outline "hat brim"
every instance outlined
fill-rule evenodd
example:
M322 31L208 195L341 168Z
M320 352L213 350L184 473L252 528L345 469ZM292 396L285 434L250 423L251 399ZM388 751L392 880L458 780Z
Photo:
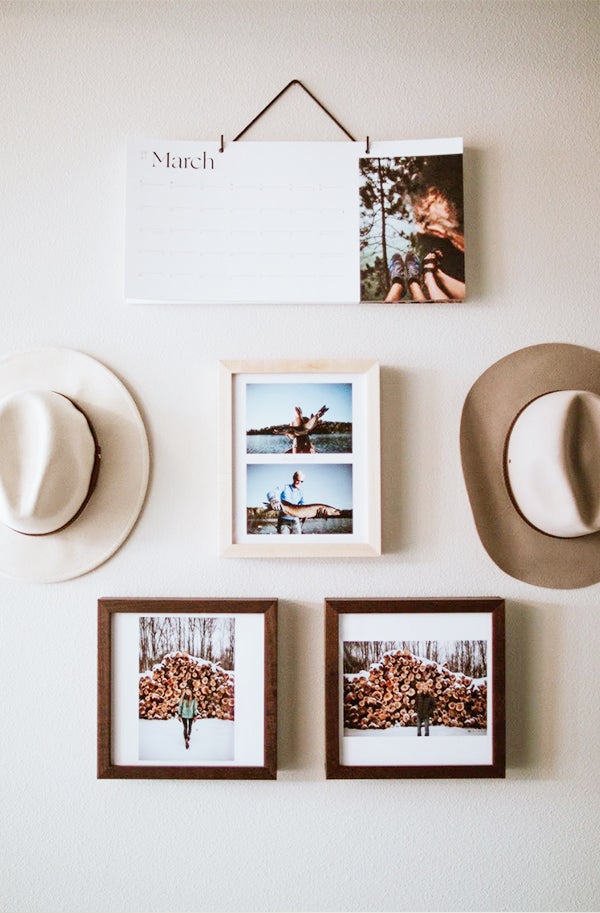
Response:
M62 531L43 536L26 536L0 524L0 573L13 578L41 582L59 582L82 575L102 564L123 544L135 524L145 499L149 473L149 446L143 420L130 394L123 384L108 368L89 356L73 350L58 348L44 348L14 354L0 362L0 400L13 393L26 390L52 390L68 396L84 411L92 423L101 449L101 464L96 488L81 515Z
M532 400L546 393L558 390L587 390L600 395L600 352L575 345L547 343L518 350L492 365L475 383L466 398L461 418L460 441L464 477L477 530L484 547L494 562L510 576L534 585L558 589L581 588L600 581L600 532L572 539L552 537L532 527L515 508L505 480L504 454L507 437L517 414Z

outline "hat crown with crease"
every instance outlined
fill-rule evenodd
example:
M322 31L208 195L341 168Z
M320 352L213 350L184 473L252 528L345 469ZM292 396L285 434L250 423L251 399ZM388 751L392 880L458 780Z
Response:
M573 538L597 532L600 528L600 396L586 391L554 391L537 398L526 406L517 418L509 434L506 453L506 467L507 479L514 502L526 520L542 532L555 537Z
M546 343L517 350L491 365L473 384L465 400L461 418L460 443L464 477L477 532L489 556L504 571L519 580L539 586L563 589L583 587L600 582L600 352L585 347L560 343Z
M24 391L11 395L0 402L0 522L18 532L29 535L46 535L61 529L75 517L87 498L95 467L96 445L87 418L68 398L52 391Z

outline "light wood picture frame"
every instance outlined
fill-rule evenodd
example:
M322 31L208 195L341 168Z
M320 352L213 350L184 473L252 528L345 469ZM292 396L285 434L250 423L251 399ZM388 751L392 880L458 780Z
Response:
M220 363L220 553L226 557L377 557L381 552L379 364L371 360L276 361L224 361Z
M325 599L325 642L326 778L452 778L505 776L505 661L504 600L497 598L431 599Z
M277 599L102 598L98 603L98 778L211 779L275 779L277 775Z

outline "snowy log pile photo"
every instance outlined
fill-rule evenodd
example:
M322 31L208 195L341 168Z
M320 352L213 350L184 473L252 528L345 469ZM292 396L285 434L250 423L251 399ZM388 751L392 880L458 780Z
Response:
M420 684L428 684L435 701L435 708L431 721L433 726L460 727L467 729L487 729L487 683L485 678L475 678L462 672L454 672L441 663L415 655L408 648L384 653L379 661L370 665L368 669L344 674L344 725L347 729L370 730L388 729L394 726L416 726L415 699ZM345 648L362 645L345 644Z
M182 650L167 655L149 671L141 673L139 683L139 718L149 720L166 720L176 715L184 688L189 687L192 691L198 705L198 718L206 719L234 720L234 676L218 665L192 656Z

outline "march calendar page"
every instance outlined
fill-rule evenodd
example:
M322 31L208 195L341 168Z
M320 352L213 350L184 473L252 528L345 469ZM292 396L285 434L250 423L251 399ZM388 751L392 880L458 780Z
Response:
M129 142L127 168L125 298L140 303L255 304L340 304L451 301L464 299L464 235L462 194L462 143L461 139L374 143L367 154L363 142L229 142L221 152L216 142L133 139Z

